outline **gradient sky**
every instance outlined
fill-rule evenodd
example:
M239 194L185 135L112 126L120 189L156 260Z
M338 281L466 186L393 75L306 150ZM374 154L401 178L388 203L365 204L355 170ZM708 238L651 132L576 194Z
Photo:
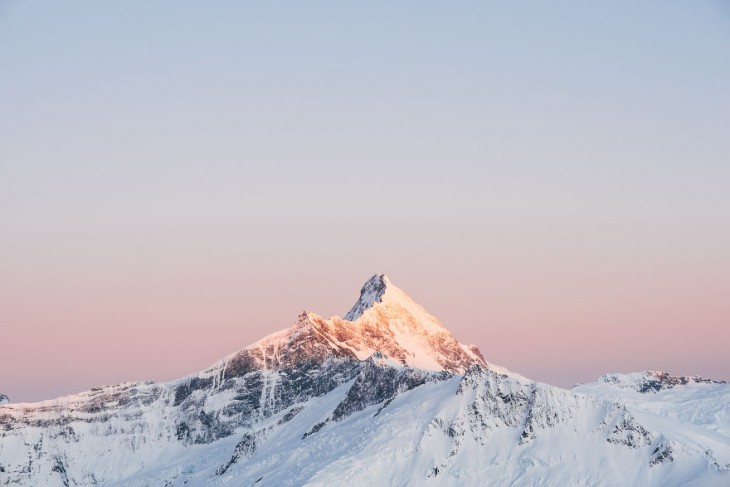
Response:
M367 277L381 271L445 323L463 343L477 343L488 360L542 381L565 386L610 372L656 369L730 380L730 8L726 1L498 2L240 2L124 1L31 2L0 0L0 390L14 401L37 400L126 380L168 380L192 373L271 332L290 326L303 308L325 316L347 312Z

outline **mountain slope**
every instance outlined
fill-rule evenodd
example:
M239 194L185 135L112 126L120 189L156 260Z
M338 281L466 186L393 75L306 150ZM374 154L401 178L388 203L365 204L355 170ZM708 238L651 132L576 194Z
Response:
M594 382L575 386L572 390L602 399L621 403L636 413L644 412L683 424L696 426L723 436L730 442L730 386L724 382L698 377L671 376L666 372L651 371L631 374L606 374Z
M0 404L0 485L164 485L168 486L247 485L425 485L682 485L694 479L696 485L727 485L730 480L730 445L722 414L699 425L685 419L693 407L719 408L711 402L727 397L724 388L713 395L687 396L696 403L687 409L642 407L645 401L613 392L611 381L570 391L531 381L486 362L477 349L460 344L446 328L382 275L373 276L365 285L357 302L343 319L336 317L326 320L312 313L302 313L292 327L271 335L227 357L201 373L165 384L151 382L119 384L39 403ZM683 387L728 386L701 382ZM655 397L680 386L664 390L659 384Z
M683 485L694 479L702 479L701 486L728 481L727 469L716 466L716 458L709 456L701 446L681 443L671 432L666 434L644 428L623 405L610 403L531 381L519 381L474 365L464 376L432 377L421 385L398 395L393 400L369 406L340 421L330 421L300 441L298 433L307 429L312 418L290 424L293 432L277 432L242 464L220 476L221 485L249 485L260 479L266 485L329 485L346 483L358 485ZM662 456L668 445L676 449L671 460ZM327 407L317 408L320 417L326 416ZM721 455L728 460L730 451L723 450ZM276 469L269 468L272 461L277 465Z

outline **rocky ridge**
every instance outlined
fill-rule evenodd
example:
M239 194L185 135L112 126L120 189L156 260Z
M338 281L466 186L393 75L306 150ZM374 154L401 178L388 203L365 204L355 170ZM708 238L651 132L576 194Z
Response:
M646 372L627 374L606 374L600 377L599 380L611 385L622 388L632 389L642 393L655 393L659 391L692 384L724 384L725 382L697 376L673 376L664 371L646 371Z

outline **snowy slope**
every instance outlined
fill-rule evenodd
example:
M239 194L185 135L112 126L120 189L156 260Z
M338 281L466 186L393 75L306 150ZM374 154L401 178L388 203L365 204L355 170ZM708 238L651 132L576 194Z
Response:
M306 431L310 420L292 424L293 433L279 435L248 458L245 463L221 476L221 485L249 485L260 479L266 485L554 485L684 485L695 478L701 482L696 485L728 485L728 465L719 468L716 461L730 461L730 450L726 447L710 456L702 444L682 443L681 432L647 430L624 407L542 384L516 380L474 365L464 376L442 377L400 394L392 401L370 406L343 420L328 422L314 434L299 440L299 431ZM660 457L670 447L674 448L671 459Z
M608 376L570 391L538 383L487 363L476 348L460 344L446 328L381 274L367 281L357 302L343 319L336 317L326 320L312 313L302 313L292 327L271 335L227 357L201 373L168 383L126 383L33 404L14 403L0 405L0 485L236 486L363 485L688 485L730 485L730 439L728 433L728 385L656 375Z
M666 418L670 418L679 422L698 426L724 436L730 441L730 384L699 377L672 376L665 372L650 371L641 373L604 375L595 382L575 386L573 390L607 400L621 402L634 411L644 411Z

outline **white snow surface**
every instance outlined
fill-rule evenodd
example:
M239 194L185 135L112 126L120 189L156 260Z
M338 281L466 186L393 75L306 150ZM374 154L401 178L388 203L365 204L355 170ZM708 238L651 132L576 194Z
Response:
M591 383L576 385L572 390L610 401L620 402L635 412L648 412L655 415L674 420L680 423L695 425L726 437L730 442L730 385L697 377L681 377L688 383L680 385L665 385L658 390L647 388L645 384L657 385L657 376L672 377L664 372L645 372L625 374L608 374Z
M380 274L367 282L359 300L346 317L327 320L305 312L291 328L274 334L226 358L202 373L165 384L146 382L107 386L49 401L0 405L0 485L43 486L328 486L332 485L457 486L730 486L730 385L671 376L658 373L616 374L567 390L535 382L486 363L477 350L459 344L445 327Z

